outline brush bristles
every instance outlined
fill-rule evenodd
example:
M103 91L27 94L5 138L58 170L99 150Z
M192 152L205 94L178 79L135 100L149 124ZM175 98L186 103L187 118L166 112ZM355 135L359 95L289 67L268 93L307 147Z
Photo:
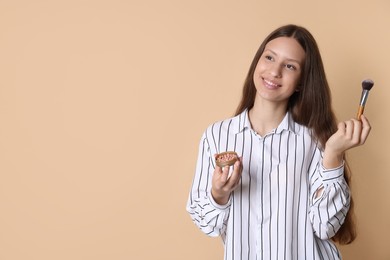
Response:
M365 90L371 90L372 86L373 88L374 83L371 79L367 79L363 81L362 84L362 88Z

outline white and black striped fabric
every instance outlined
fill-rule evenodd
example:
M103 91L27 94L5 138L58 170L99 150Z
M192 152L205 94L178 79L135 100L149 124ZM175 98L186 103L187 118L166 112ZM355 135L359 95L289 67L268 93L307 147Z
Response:
M310 135L310 130L294 122L288 112L280 125L270 133L262 137L252 130L247 110L238 116L210 125L201 138L195 175L187 205L187 210L196 225L209 236L221 236L223 240L226 260L270 260L341 259L339 251L330 239L338 231L344 220L349 207L350 197L349 188L344 179L344 166L334 169L323 169L322 164L322 152ZM226 151L236 151L243 161L243 170L240 184L232 194L227 205L218 205L211 196L212 177L215 166L214 155ZM316 194L320 188L324 188L321 194Z

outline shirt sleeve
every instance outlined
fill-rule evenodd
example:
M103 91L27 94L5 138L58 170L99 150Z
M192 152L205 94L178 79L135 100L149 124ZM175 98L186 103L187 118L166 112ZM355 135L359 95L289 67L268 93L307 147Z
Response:
M194 223L206 234L210 236L217 236L221 235L224 236L226 229L226 224L230 209L231 201L230 201L225 205L218 205L211 196L211 192L212 176L215 168L213 158L210 153L210 147L205 134L202 137L199 147L198 159L197 161L196 170L191 189L186 208Z
M329 239L334 236L343 224L350 205L350 190L344 178L344 164L337 168L331 169L325 169L322 165L322 158L321 158L310 181L311 189L310 194L311 198L310 217L313 227L315 235L321 239Z

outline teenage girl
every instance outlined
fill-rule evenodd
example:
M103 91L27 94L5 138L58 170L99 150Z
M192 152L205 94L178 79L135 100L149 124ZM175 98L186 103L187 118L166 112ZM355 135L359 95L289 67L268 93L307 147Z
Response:
M353 202L348 184L350 175L345 158L345 152L349 149L364 144L371 128L367 118L362 115L361 120L351 119L337 124L331 105L331 96L319 50L315 40L307 29L294 25L287 25L274 30L260 46L251 64L243 89L243 94L234 117L213 124L208 127L201 138L195 175L188 201L187 210L195 223L202 231L211 236L221 236L224 243L225 259L232 260L265 259L269 260L294 259L341 259L340 253L334 243L347 244L352 242L356 235L353 219ZM218 167L215 163L215 155L227 151L235 151L241 158L232 166Z

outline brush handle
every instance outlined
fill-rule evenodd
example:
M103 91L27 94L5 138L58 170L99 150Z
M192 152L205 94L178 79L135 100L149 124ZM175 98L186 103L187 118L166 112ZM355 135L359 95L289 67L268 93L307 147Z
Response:
M359 108L357 115L357 119L360 120L361 118L362 113L363 115L365 105L367 101L369 92L369 90L363 89L360 101Z
M361 115L363 114L364 110L364 106L360 105L358 110L357 117L358 120L361 120Z

